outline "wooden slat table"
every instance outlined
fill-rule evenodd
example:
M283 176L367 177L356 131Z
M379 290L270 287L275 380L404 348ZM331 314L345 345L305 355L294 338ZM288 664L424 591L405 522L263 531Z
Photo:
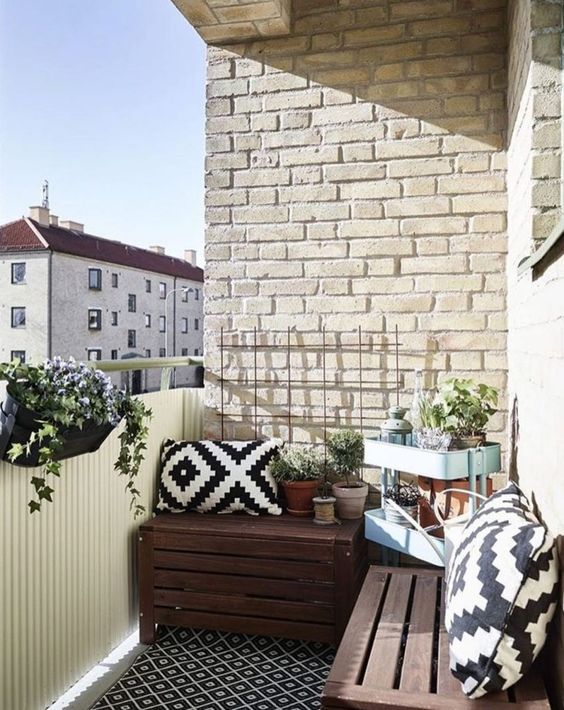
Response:
M142 643L154 643L156 636L156 624L161 624L278 636L339 644L368 567L367 548L362 519L332 526L317 526L310 520L290 516L206 515L183 513L159 515L139 528L140 639Z
M328 709L366 710L399 709L451 710L490 709L504 703L514 710L549 710L550 706L541 676L535 669L512 689L473 700L466 698L461 691L459 682L450 673L448 658L448 640L444 626L443 579L441 571L433 570L391 568L372 566L368 572L337 654L322 695L322 707Z

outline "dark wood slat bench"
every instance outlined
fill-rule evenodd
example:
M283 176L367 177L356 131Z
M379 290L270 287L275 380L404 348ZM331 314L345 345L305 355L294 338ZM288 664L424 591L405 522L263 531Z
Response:
M322 707L328 709L367 710L387 709L412 710L416 709L439 710L489 709L505 703L515 710L549 710L550 706L540 673L534 669L512 689L475 700L467 699L460 690L460 685L450 672L448 665L448 641L443 622L444 616L443 581L442 571L392 568L372 566L369 570L338 651L322 695Z
M156 624L161 624L278 636L339 644L368 568L367 550L363 520L345 521L339 526L317 526L310 520L290 516L206 515L182 513L159 515L141 526L139 535L140 639L142 643L154 643L156 636Z

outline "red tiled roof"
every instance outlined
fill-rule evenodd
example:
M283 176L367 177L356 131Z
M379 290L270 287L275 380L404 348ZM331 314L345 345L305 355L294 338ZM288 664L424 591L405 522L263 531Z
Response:
M21 219L16 221L0 226L0 251L21 250L37 250L46 248L24 219Z
M81 257L135 268L145 271L159 273L195 281L203 282L203 270L199 267L195 267L183 260L119 242L60 227L44 226L33 220L29 220L45 240L51 250ZM25 219L0 227L0 250L4 251L12 249L40 249L44 247Z

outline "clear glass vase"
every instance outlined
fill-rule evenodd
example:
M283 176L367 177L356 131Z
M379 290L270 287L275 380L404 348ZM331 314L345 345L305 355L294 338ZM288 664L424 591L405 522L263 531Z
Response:
M424 449L438 451L448 451L452 438L451 434L440 429L434 428L421 428L414 432L414 440L416 447Z

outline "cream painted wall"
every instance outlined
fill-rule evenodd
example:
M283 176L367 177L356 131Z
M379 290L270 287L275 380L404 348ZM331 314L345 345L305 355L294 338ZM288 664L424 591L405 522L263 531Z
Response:
M0 260L0 361L9 361L13 350L25 350L27 360L35 361L44 359L48 353L47 339L48 323L48 267L49 257L47 252L23 252L3 254ZM24 306L26 310L26 326L21 328L11 328L11 310L12 306ZM11 283L11 264L20 262L26 262L26 276L25 283L16 285Z

